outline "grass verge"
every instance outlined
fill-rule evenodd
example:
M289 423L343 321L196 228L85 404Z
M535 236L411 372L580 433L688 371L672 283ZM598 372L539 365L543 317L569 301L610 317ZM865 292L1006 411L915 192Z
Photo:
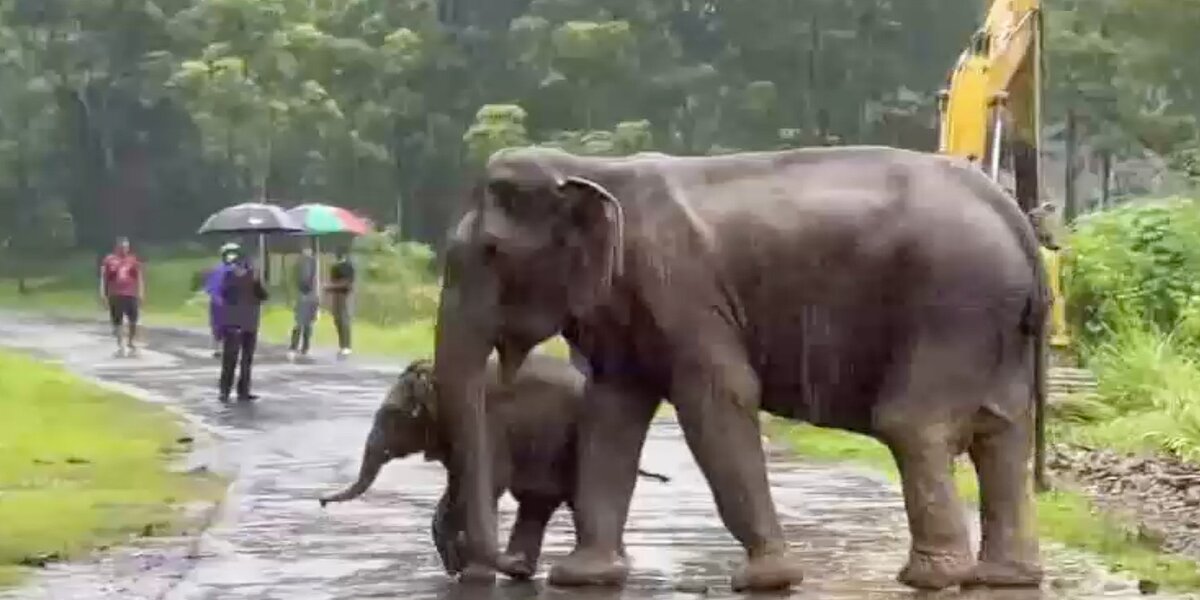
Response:
M1129 572L1138 578L1156 581L1166 589L1181 590L1200 590L1200 565L1191 560L1159 552L1139 538L1134 528L1097 510L1088 499L1079 494L1064 489L1037 495L1038 530L1043 538L1095 554L1112 570ZM765 422L765 430L769 437L783 442L799 455L818 461L855 463L879 471L898 483L899 474L889 451L880 443L866 436L772 418ZM962 497L972 503L978 504L978 486L969 462L961 461L955 467L955 479Z
M180 503L200 499L215 499L220 492L219 482L211 478L172 472L170 463L186 448L177 441L184 434L175 420L162 409L86 384L61 370L16 354L0 351L0 431L0 587L17 584L29 570L22 564L45 559L69 559L127 539L132 535L156 535L178 531Z

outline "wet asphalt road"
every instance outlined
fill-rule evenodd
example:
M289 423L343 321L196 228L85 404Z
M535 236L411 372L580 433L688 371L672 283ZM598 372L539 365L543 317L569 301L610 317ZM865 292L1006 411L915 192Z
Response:
M625 537L634 572L624 591L553 589L540 582L552 562L570 550L574 538L568 513L560 511L551 524L537 583L518 584L500 578L493 589L455 585L442 572L429 535L430 518L445 479L441 466L414 458L390 464L370 492L359 500L322 509L314 499L353 480L361 448L373 412L403 364L372 364L358 357L341 364L319 351L313 364L289 365L278 347L261 349L255 373L255 391L263 397L253 404L222 406L215 398L216 366L203 335L180 331L153 331L139 358L112 358L112 342L102 324L63 324L0 315L0 344L28 350L139 397L171 407L212 438L189 460L232 477L229 494L208 530L197 540L165 539L105 554L91 561L49 567L26 588L0 598L228 600L379 598L469 600L542 598L624 600L745 597L729 592L728 576L742 553L717 517L711 495L672 417L655 422L642 459L644 468L673 476L670 483L639 480ZM846 467L808 464L771 452L771 481L788 539L806 563L808 579L791 597L837 600L927 597L893 582L906 554L908 536L898 489L878 476ZM1135 582L1102 571L1088 558L1046 544L1049 574L1043 591L984 591L942 593L938 598L1140 598ZM516 505L508 497L501 501L501 541L506 536Z

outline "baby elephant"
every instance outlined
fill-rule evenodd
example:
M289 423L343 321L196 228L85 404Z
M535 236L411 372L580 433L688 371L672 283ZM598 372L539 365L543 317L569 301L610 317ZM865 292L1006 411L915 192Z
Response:
M508 386L501 385L496 361L489 361L486 400L496 501L507 490L520 505L505 553L497 560L501 571L513 578L528 579L535 573L547 523L561 504L571 505L575 483L576 431L585 379L568 361L537 354L531 355ZM419 359L408 366L377 411L364 450L358 480L342 492L320 499L321 505L353 499L367 491L386 462L423 451L426 460L447 463L445 446L439 438L438 413L435 397L432 361ZM447 573L458 574L463 568L461 551L463 528L452 512L449 485L438 503L432 526L433 539ZM640 470L638 474L666 482L668 477Z

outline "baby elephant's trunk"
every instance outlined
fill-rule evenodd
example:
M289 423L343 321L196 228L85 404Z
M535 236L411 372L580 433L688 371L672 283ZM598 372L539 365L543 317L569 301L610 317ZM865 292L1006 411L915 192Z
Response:
M328 496L320 498L319 501L322 507L331 502L342 502L356 498L369 489L376 479L382 467L388 460L388 455L377 430L373 429L364 448L358 479L351 485L341 492Z

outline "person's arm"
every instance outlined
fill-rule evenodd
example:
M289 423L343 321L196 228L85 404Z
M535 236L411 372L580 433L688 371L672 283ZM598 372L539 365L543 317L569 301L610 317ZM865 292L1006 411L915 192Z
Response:
M270 297L260 278L256 273L254 277L254 293L259 302L264 302Z
M106 271L106 263L102 261L99 270L99 285L98 296L103 301L107 298L106 290L107 292Z
M139 301L144 302L145 296L145 289L146 271L140 261L136 261L136 265L138 281L138 297Z
M222 271L221 266L216 266L206 273L203 284L203 290L210 298L210 300L219 305L223 300L219 294Z

